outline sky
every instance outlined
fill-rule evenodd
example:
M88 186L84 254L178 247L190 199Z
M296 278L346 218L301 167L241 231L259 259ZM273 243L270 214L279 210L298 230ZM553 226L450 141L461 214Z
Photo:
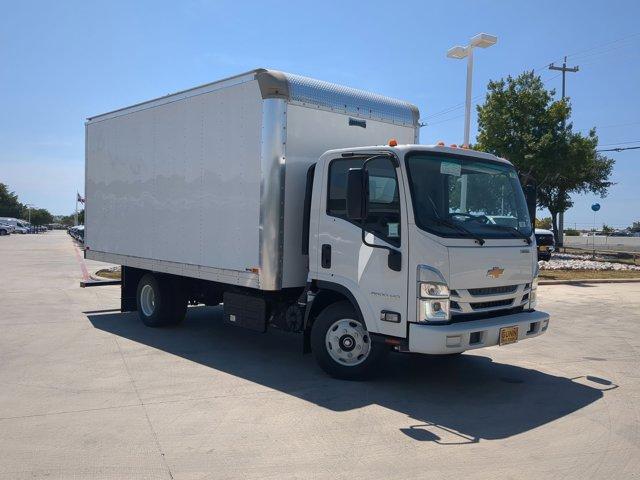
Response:
M586 132L596 126L602 148L640 145L640 1L402 1L385 2L371 1L258 2L189 0L179 1L0 1L0 179L19 195L21 201L49 209L53 214L69 214L75 209L75 192L84 190L84 122L86 117L260 67L283 70L408 100L418 106L426 126L421 129L421 143L462 143L466 62L446 58L447 49L465 43L480 31L499 36L497 45L474 54L473 95L476 103L483 102L487 81L533 69L560 95L561 77L546 67L568 55L568 66L579 65L579 73L567 73L567 94L572 101L574 129ZM640 149L609 153L616 161L612 179L616 183L605 200L589 195L573 195L575 206L566 213L565 226L589 228L595 219L589 205L597 201L603 206L595 222L623 227L640 218ZM477 132L474 107L471 126L472 140Z

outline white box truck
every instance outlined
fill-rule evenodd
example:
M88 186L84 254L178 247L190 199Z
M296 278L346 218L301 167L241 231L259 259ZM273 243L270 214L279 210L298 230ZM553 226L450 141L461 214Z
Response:
M515 168L507 161L485 153L440 145L418 145L419 115L417 108L406 102L284 72L257 70L90 118L86 123L86 258L122 265L121 311L137 311L144 324L154 327L174 325L184 320L188 304L223 305L225 322L264 332L269 326L302 333L304 352L312 352L323 370L339 378L360 378L373 372L388 350L453 356L467 350L516 342L542 335L548 327L549 315L536 310L537 267L535 241L523 193Z

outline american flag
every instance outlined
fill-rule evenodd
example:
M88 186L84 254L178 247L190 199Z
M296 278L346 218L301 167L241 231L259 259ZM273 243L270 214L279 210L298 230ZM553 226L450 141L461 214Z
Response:
M83 198L78 192L77 195L77 201L81 203L85 203L85 198Z

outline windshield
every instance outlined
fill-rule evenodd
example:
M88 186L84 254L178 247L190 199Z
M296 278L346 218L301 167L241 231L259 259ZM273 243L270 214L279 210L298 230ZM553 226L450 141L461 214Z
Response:
M418 227L444 237L458 237L505 238L531 236L532 230L525 199L514 167L508 164L500 163L465 157L422 152L414 152L407 155L406 160L416 223Z

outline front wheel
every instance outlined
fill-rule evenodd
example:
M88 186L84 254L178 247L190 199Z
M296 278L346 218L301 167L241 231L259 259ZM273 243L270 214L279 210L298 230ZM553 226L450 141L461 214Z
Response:
M311 345L314 356L320 367L332 377L348 380L359 380L369 377L376 372L376 368L389 350L386 345L374 342L363 324L358 318L351 304L345 301L330 305L322 311L313 324L311 334Z
M147 273L141 279L138 285L136 298L138 315L146 326L155 327L159 327L175 325L181 322L184 318L186 314L187 304L187 300L178 282L163 276Z

